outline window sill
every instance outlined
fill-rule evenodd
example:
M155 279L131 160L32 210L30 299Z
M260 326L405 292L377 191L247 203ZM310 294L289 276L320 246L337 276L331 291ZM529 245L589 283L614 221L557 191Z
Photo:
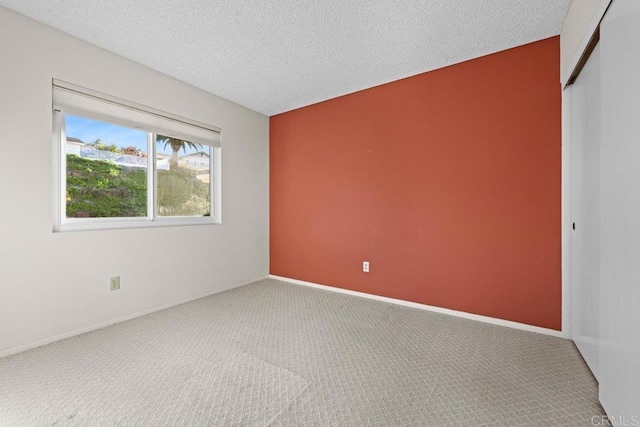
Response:
M221 222L212 217L177 217L173 218L160 218L152 220L147 218L142 219L128 218L92 219L69 219L64 222L53 227L53 233L63 232L86 231L108 230L121 229L134 229L164 227L205 225L219 225Z

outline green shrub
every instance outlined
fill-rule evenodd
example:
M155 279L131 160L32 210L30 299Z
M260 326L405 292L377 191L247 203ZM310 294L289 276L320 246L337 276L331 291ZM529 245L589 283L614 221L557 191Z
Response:
M67 155L67 217L138 217L147 215L147 185L146 170L139 168L122 167L108 161L83 159L75 155Z
M209 212L209 185L199 180L194 171L173 165L171 170L158 170L158 203L159 215L164 216L180 216L203 215Z
M67 155L67 218L96 217L142 217L147 215L147 184L146 169L120 166L108 161L84 159L75 155ZM162 216L172 216L209 215L209 185L199 180L194 171L173 165L172 170L158 170L158 214Z

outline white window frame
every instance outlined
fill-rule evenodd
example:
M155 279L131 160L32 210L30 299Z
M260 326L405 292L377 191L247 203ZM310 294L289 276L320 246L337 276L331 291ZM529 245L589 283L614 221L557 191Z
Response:
M155 227L221 224L221 130L216 127L198 122L78 86L54 79L53 84L54 91L61 88L120 107L135 111L136 114L144 113L155 119L166 119L168 124L174 123L182 127L193 126L195 130L204 130L216 133L218 137L217 143L203 144L209 146L210 202L210 216L193 216L161 217L157 216L157 190L156 133L148 129L140 128L141 131L147 132L147 217L89 218L67 218L66 213L66 148L65 109L52 104L53 117L53 192L54 232ZM97 114L90 112L83 114L82 109L73 107L68 113L88 118L113 123Z

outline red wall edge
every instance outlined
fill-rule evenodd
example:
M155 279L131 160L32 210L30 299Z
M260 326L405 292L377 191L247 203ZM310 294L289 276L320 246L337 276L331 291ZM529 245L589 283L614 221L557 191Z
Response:
M554 329L561 330L561 94L559 80L559 36L501 52L270 117L270 270L271 274ZM371 263L371 273L361 272L364 259Z

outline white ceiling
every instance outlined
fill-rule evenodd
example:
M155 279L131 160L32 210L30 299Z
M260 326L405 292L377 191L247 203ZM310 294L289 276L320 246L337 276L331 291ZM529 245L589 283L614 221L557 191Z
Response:
M559 34L571 0L216 0L0 0L0 4L99 46L210 92L267 115L272 115L377 85Z

